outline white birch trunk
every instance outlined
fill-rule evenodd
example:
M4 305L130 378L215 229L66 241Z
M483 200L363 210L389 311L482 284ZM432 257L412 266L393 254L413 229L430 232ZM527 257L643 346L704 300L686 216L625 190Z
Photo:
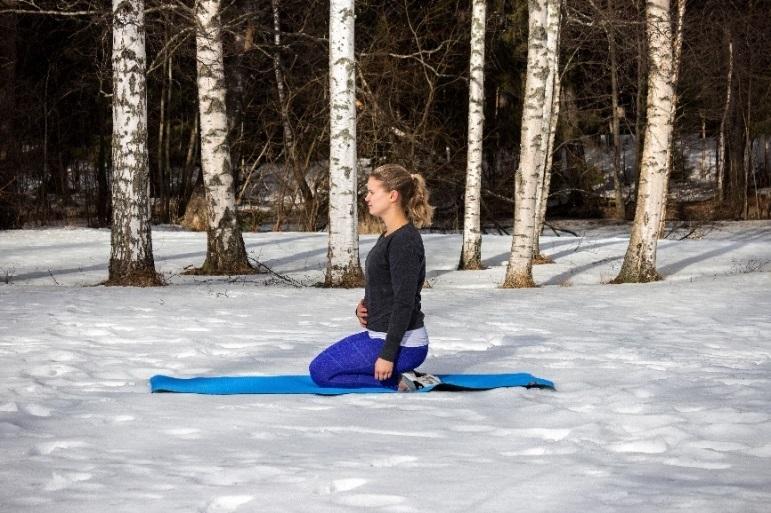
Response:
M537 263L547 263L552 261L540 253L540 235L544 227L550 187L554 146L559 112L560 82L559 65L561 13L562 7L562 0L551 0L548 7L547 22L547 54L549 69L547 79L544 99L543 150L545 160L539 187L537 191L537 218L535 222L533 255Z
M646 27L648 42L650 68L648 82L647 121L642 157L635 218L628 247L622 267L614 283L635 282L647 282L661 279L656 270L656 252L658 235L664 208L670 167L669 157L672 138L675 92L674 49L669 0L648 0L646 8Z
M725 198L724 185L724 181L726 173L726 156L725 151L726 147L725 132L725 128L727 117L731 107L731 95L733 67L733 47L731 35L729 34L728 39L729 65L726 80L726 97L723 112L719 129L718 142L716 153L716 194L718 202L722 203Z
M356 126L354 32L355 21L354 0L330 0L329 41L330 98L329 224L328 257L325 285L329 287L353 287L362 285L363 277L359 261L357 203Z
M236 213L234 186L231 168L231 154L227 136L228 126L226 107L226 91L219 0L197 0L195 9L196 23L196 47L201 147L201 159L206 198L208 219L207 230L207 254L205 264L197 272L201 274L241 274L254 272L248 261Z
M112 153L113 169L112 192L113 210L108 284L123 285L153 285L161 283L154 269L150 226L148 133L147 127L146 60L143 0L113 0L113 41L112 56L113 78L113 122Z
M548 202L552 174L551 170L553 161L554 148L559 112L559 105L560 83L558 79L555 85L553 115L550 123L551 125L549 136L549 152L546 157L543 184L543 193L540 197L540 202L538 210L538 217L535 234L534 257L537 257L539 263L553 263L553 260L540 252L540 236L544 228Z
M464 209L464 225L462 251L459 269L474 270L482 269L481 254L482 237L480 227L481 187L483 151L484 105L484 72L486 9L486 0L473 0L471 29L470 69L469 92L468 137L467 164Z
M674 122L676 118L677 102L678 102L677 91L677 86L679 78L680 64L682 51L683 35L683 28L686 0L675 0L677 3L677 18L675 26L675 37L673 49L673 73L672 77L673 89L672 110L671 117L673 126L667 155L669 171L671 173L673 166L674 134ZM662 212L660 221L659 238L665 237L666 217L666 212L668 197L669 180L666 181L663 201Z
M537 192L542 177L541 170L545 163L542 140L543 134L545 89L548 72L548 60L546 56L547 36L546 31L548 0L528 0L529 23L527 69L524 97L519 165L515 175L515 203L512 248L503 285L506 288L533 287L532 270L535 225L537 214Z

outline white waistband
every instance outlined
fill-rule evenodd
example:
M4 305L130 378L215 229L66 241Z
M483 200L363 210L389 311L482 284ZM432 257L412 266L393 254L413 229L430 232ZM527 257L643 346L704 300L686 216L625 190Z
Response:
M428 344L429 343L427 331L424 326L416 329L406 331L401 341L400 345L404 347L420 347ZM377 338L385 340L388 333L367 330L371 338Z

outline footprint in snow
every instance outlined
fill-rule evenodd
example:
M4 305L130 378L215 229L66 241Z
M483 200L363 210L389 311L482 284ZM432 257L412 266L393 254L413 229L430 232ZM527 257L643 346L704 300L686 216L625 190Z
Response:
M39 378L49 378L62 376L79 370L76 368L68 365L60 364L51 364L47 365L37 366L28 370L27 374L32 377Z

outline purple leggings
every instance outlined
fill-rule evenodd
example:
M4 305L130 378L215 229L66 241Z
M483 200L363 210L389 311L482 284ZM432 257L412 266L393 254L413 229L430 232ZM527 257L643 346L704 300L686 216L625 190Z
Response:
M427 357L428 346L414 347L401 347L398 352L392 377L382 382L374 378L374 366L385 340L370 337L366 330L349 336L335 343L320 353L310 364L309 368L311 376L315 383L322 387L354 388L369 387L386 387L396 389L398 386L399 374L417 368Z

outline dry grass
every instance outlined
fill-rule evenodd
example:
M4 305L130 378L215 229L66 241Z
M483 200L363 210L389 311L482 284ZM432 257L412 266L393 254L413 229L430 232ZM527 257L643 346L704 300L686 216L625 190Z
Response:
M359 234L379 234L385 231L385 226L383 222L378 218L371 215L365 212L361 217L358 224L358 230Z

